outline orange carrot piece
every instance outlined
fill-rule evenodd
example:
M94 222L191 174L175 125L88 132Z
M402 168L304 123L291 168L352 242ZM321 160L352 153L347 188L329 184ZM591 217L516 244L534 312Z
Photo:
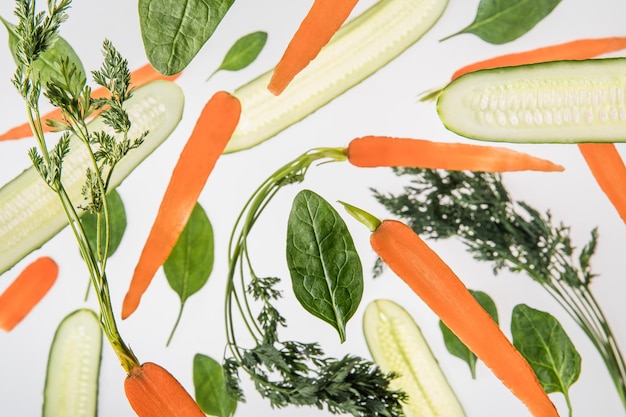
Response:
M463 283L442 259L409 227L403 223L393 220L383 220L371 235L370 242L373 249L381 258L439 317L492 371L527 407L534 417L558 417L557 411L539 382L533 370L525 359L506 337L491 317L474 298Z
M275 68L267 88L273 95L278 95L286 88L293 78L313 60L347 19L359 0L314 0L313 4L288 45L283 55Z
M149 82L161 79L166 80L173 81L180 76L180 73L172 76L164 76L154 69L149 63L131 72L131 86L136 88L146 84ZM11 129L0 135L0 141L7 140L14 140L28 137L32 137L33 134L29 123L24 123ZM43 130L45 132L50 132L54 128L45 123L45 120L61 120L62 114L60 109L56 108L41 117ZM104 87L100 87L92 91L92 98L100 98L105 97L108 92ZM99 113L95 112L94 116Z
M48 257L42 257L37 259L26 267L10 285L0 296L0 330L10 331L21 322L46 294L56 281L58 274L58 267L54 260Z
M472 145L474 144L432 142L427 140L404 138L397 138L382 136L368 136L352 140L346 151L350 164L360 167L414 167L436 169L481 171L486 172L498 172L527 170L542 171L564 171L563 167L549 161L503 147Z
M598 184L613 205L624 222L626 222L626 167L616 147L613 143L580 143L578 147L592 173Z
M607 37L605 38L599 38L583 39L552 45L518 53L508 54L477 62L466 66L456 71L451 78L453 80L467 73L478 70L508 66L523 65L550 61L563 60L576 60L589 59L604 54L624 49L626 48L626 37Z
M135 311L143 294L148 287L154 275L168 257L185 225L210 174L232 135L239 120L241 109L239 100L225 91L219 91L205 105L187 142L179 157L162 200L155 220L137 264L122 306L122 318L125 319Z
M147 362L140 366L134 367L124 382L124 390L130 405L139 417L205 417L204 413L190 395L175 377L162 367L151 362Z

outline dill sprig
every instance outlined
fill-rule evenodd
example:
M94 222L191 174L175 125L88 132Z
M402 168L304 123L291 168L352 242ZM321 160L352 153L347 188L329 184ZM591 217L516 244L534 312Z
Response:
M590 287L596 275L591 271L591 259L596 249L598 234L596 228L591 231L589 241L576 255L570 236L570 228L560 223L556 225L550 213L541 213L523 201L516 201L508 193L499 174L421 169L395 169L396 175L409 177L410 181L402 193L395 195L373 190L375 198L393 214L405 220L415 232L426 238L441 239L455 237L461 240L476 260L491 262L495 274L503 270L525 274L541 285L565 310L586 334L601 355L612 378L622 402L626 408L626 364L608 323Z

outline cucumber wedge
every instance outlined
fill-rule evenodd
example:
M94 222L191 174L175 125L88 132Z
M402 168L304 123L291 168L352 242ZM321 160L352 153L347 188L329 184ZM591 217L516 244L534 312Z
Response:
M242 102L242 114L239 124L225 151L234 152L252 147L272 137L281 131L304 118L368 77L394 59L423 36L439 19L448 4L448 0L381 0L342 27L309 65L299 73L286 89L277 97L267 90L273 69L234 91L234 95Z
M364 312L363 325L366 342L374 360L384 372L393 372L399 375L392 383L392 388L403 391L409 396L403 410L407 417L464 417L465 413L458 399L449 384L429 346L423 337L420 329L408 312L396 303L390 300L378 299L368 304Z
M560 61L477 71L458 78L442 90L437 102L437 108L440 119L447 129L467 138L489 141L531 143L626 142L626 58L607 58L576 61Z
M64 212L56 194L48 188L33 167L27 169L0 189L0 273L5 272L25 256L42 245L62 229L67 223ZM116 167L111 182L111 188L117 187L128 174L169 136L181 119L184 103L182 90L174 83L167 81L154 81L137 89L125 106L134 125L131 134L135 135L149 129L149 133L140 147L130 152ZM85 178L85 170L89 165L88 152L77 138L72 138L70 152L63 164L63 182L71 198L75 201L80 201L82 188ZM91 131L109 130L99 117L89 124Z
M50 350L44 393L44 399L42 417L93 417L97 415L98 382L101 358L102 342L102 332L98 318L92 310L86 309L81 309L69 314L63 319L56 331Z

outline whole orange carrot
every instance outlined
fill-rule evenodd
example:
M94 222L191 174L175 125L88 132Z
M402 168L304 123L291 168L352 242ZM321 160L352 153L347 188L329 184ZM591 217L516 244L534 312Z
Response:
M361 167L377 167L381 166L396 167L416 167L433 169L466 170L488 172L498 172L527 170L542 171L564 171L563 167L549 161L503 147L472 145L474 144L435 142L421 139L397 138L382 136L367 136L352 140L346 150L349 162L353 165Z
M173 81L180 76L180 73L172 76L165 76L156 71L149 63L131 72L131 87L138 87L156 80L161 79ZM0 141L7 140L14 140L33 136L29 123L25 123L12 128L0 135ZM58 108L47 113L41 117L43 129L44 132L50 132L54 128L45 123L45 120L61 120L62 114ZM106 96L108 92L103 86L93 90L91 94L92 98L101 98ZM93 114L94 117L99 111Z
M312 61L347 19L359 0L314 0L313 4L293 37L275 68L268 86L268 90L278 96L287 86L296 75Z
M626 167L615 145L611 143L580 143L578 147L599 186L611 202L624 222L626 222Z
M179 157L160 205L157 215L135 269L130 285L122 304L122 319L126 318L136 310L142 296L156 272L166 260L179 237L216 162L226 146L239 120L241 109L239 100L227 92L221 91L213 95L204 107L188 140Z
M0 296L0 329L10 331L25 318L28 313L34 308L50 289L56 281L58 274L58 267L54 260L48 257L42 257L37 259L26 267L10 285Z
M178 380L165 369L157 364L147 362L140 366L135 366L125 380L124 385L125 393L130 404L139 417L205 417L204 413Z

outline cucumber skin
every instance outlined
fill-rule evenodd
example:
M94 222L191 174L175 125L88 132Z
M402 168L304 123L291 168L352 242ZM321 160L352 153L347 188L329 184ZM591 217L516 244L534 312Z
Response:
M398 56L422 37L439 19L448 5L448 0L379 0L378 2L343 26L310 64L300 72L280 95L274 96L267 88L273 69L232 92L242 103L242 112L239 124L224 152L229 153L251 148L271 138L283 130L300 121L373 74Z
M0 219L20 218L19 225L13 225L0 221L0 274L6 271L30 253L39 248L67 225L67 220L55 193L48 188L32 165L0 189ZM139 112L140 117L146 110L154 112L160 123L158 128L152 127L143 144L137 149L131 151L117 166L111 179L111 189L119 185L128 174L148 156L170 135L181 119L184 106L184 99L182 89L171 81L158 80L147 84L135 90L134 95L126 104L132 121L134 112ZM63 178L73 182L73 186L67 187L71 198L76 202L81 201L80 189L85 165L77 166L72 161L76 151L71 151L64 163ZM89 125L91 130L100 129L104 126L100 118L95 118ZM76 138L72 138L71 147L77 146L81 152L82 158L86 158L86 152ZM136 122L136 129L146 130ZM28 212L28 216L21 216L23 212Z
M560 143L607 142L626 142L626 58L599 58L584 60L566 60L481 70L466 74L453 81L441 91L437 101L437 110L440 120L447 129L466 138L484 141L520 143ZM576 93L574 84L603 84L615 94L618 108L607 112L607 107L587 106L595 110L596 119L603 114L612 115L617 119L611 122L601 121L563 124L555 125L555 115L564 113L550 113L552 124L513 126L509 124L505 126L487 125L482 121L485 117L485 112L477 112L471 103L472 99L486 90L513 91L519 95L533 91L529 88L515 88L516 84L536 84L549 82L556 86L552 90L548 88L544 90L554 95L565 91ZM556 111L574 111L574 106L560 106ZM545 112L540 116L545 120ZM581 95L578 99L586 98Z

